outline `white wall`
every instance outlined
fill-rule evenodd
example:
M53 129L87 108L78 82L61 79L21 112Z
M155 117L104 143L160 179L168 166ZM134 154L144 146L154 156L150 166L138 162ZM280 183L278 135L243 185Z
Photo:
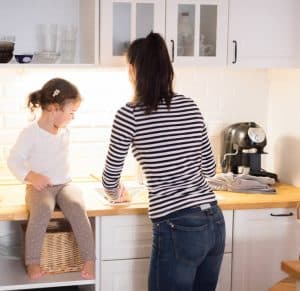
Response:
M131 89L128 80L126 69L72 68L34 68L24 69L4 67L0 69L0 178L11 178L10 174L6 167L6 160L8 152L15 140L19 131L27 123L28 113L25 106L25 101L28 93L39 88L48 80L54 77L63 77L76 84L84 97L84 101L72 124L72 142L71 151L73 164L73 174L77 177L83 177L94 171L101 174L109 138L110 128L116 109L130 99ZM219 162L220 142L222 129L232 123L246 121L254 121L266 128L267 124L268 90L268 72L264 70L238 70L219 68L175 68L176 79L175 84L176 92L184 94L191 97L198 103L206 121L216 158ZM131 155L127 158L124 176L135 176L136 166Z
M300 69L289 70L285 70L273 70L269 71L269 106L268 129L270 133L269 138L269 152L273 157L269 164L270 168L279 175L280 181L300 186Z

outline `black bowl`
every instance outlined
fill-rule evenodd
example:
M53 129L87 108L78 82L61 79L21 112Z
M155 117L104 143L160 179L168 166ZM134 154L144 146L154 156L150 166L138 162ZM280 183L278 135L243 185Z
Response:
M34 54L19 54L14 56L17 62L20 63L30 63L32 61L33 55Z

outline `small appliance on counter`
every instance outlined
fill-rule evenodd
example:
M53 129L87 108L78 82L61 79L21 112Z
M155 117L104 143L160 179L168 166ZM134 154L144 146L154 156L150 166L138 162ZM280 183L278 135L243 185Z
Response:
M277 175L273 173L268 172L261 168L261 155L265 154L264 149L267 143L266 135L262 127L254 122L243 122L237 123L231 125L224 130L224 136L221 153L221 164L223 173L230 172L237 174L249 174L255 176L262 176L274 178L277 182Z

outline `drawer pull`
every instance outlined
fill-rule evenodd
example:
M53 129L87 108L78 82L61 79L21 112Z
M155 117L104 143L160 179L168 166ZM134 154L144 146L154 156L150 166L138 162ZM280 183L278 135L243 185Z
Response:
M275 214L271 213L270 215L274 217L280 217L293 216L294 215L291 211L290 213L282 214Z
M231 41L234 43L234 61L233 59L232 64L236 64L237 62L237 41L235 40Z

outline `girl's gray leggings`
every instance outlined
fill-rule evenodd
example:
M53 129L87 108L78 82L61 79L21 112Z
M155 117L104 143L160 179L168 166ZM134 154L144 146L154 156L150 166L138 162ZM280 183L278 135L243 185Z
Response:
M71 225L74 234L82 257L84 261L91 260L95 260L95 250L93 233L90 222L86 213L84 202L82 196L81 190L73 184L68 183L68 184L57 185L48 187L40 191L36 190L32 185L27 185L26 190L26 204L30 213L25 236L25 264L40 264L40 256L44 237L51 215L54 210L56 204L59 206L65 217Z

